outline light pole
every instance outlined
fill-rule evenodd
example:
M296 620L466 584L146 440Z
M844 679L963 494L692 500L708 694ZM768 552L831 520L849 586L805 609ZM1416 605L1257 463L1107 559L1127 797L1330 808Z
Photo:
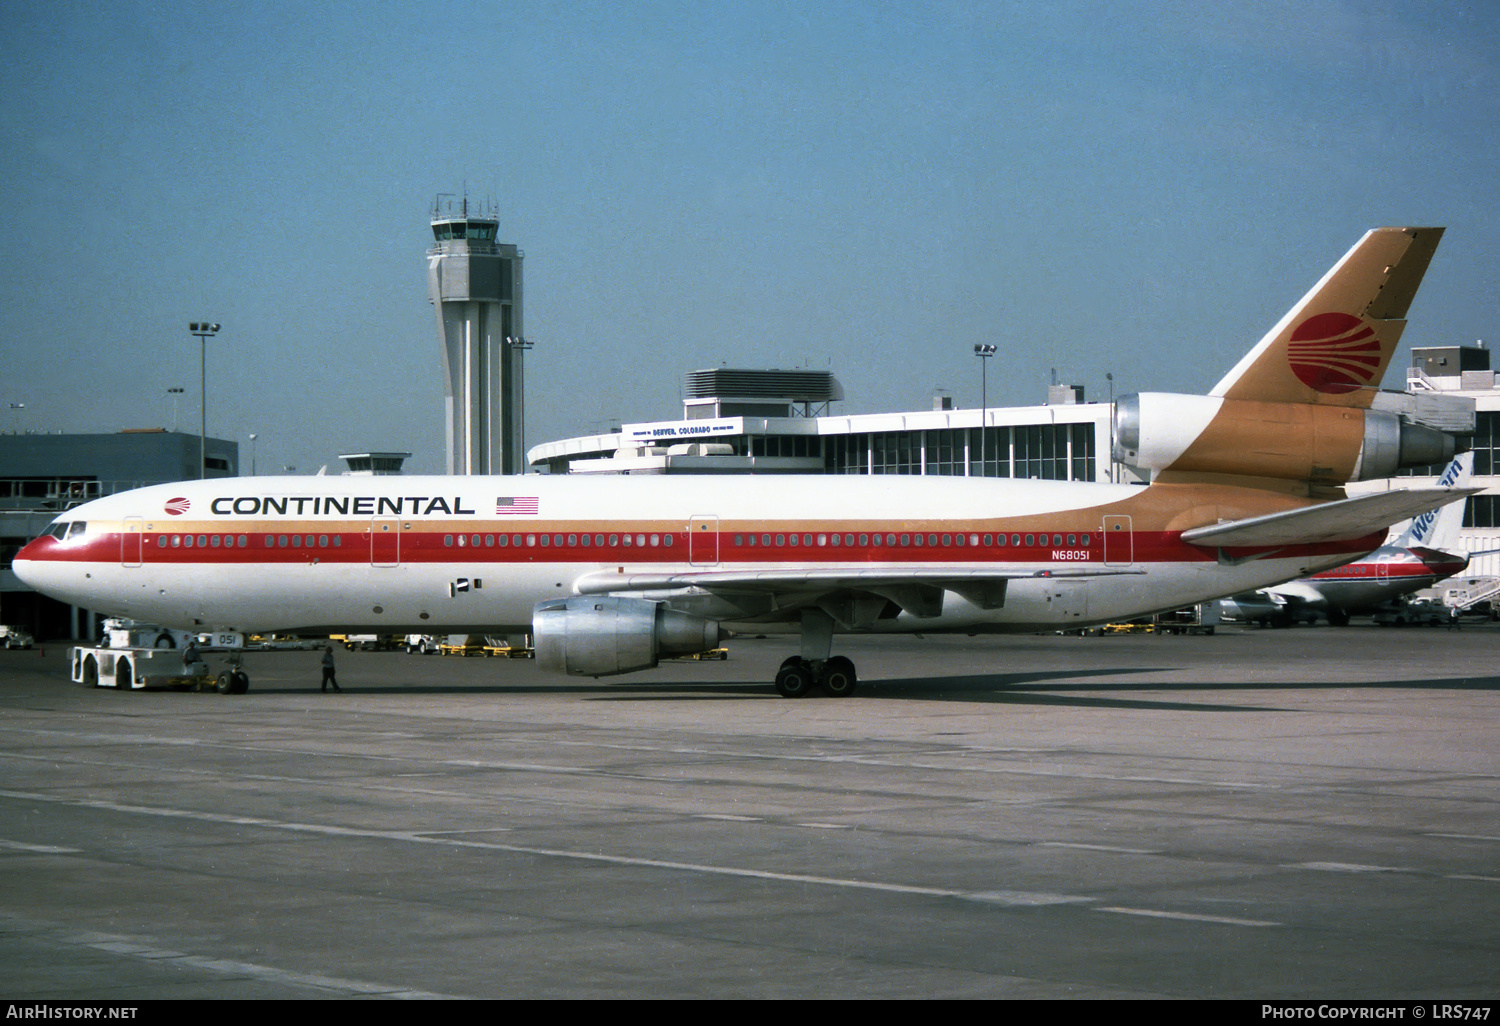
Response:
M215 336L220 329L220 324L205 322L190 322L190 333L198 337L200 344L200 479L206 479L206 338Z
M516 386L515 390L518 400L519 443L517 447L518 461L521 465L513 469L520 473L526 473L525 456L524 356L526 351L534 346L522 336L507 336L504 341L516 354L514 370L516 377Z
M248 435L252 450L252 472L251 476L257 476L256 469L256 446L257 434L253 433Z
M1109 423L1110 427L1109 436L1110 454L1108 478L1111 483L1115 483L1115 462L1113 452L1114 430L1114 389L1112 372L1107 372L1106 377L1109 389Z
M997 346L992 344L974 344L974 354L979 358L981 365L982 395L982 410L980 426L981 454L980 466L981 470L981 476L987 476L987 455L986 432L987 410L987 361L994 356L997 350Z
M173 422L172 430L175 434L178 429L178 413L180 398L185 392L184 387L169 387L166 391L171 398L173 403Z

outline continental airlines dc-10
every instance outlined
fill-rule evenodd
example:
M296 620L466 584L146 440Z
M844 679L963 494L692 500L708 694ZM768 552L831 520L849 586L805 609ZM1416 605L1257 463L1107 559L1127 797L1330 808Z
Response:
M728 631L801 633L800 650L781 665L774 686L790 698L818 687L839 697L855 690L856 668L833 651L836 635L852 632L1029 632L1074 628L1154 613L1303 577L1357 558L1380 545L1390 525L1461 497L1462 490L1426 487L1348 499L1343 485L1452 457L1451 437L1370 407L1443 229L1392 227L1369 231L1206 396L1147 393L1123 397L1115 410L1116 459L1151 471L1150 485L912 476L598 477L565 476L216 479L143 488L86 503L65 513L14 558L17 576L40 592L87 609L203 632L531 633L544 669L597 677L649 669L663 656L711 650Z

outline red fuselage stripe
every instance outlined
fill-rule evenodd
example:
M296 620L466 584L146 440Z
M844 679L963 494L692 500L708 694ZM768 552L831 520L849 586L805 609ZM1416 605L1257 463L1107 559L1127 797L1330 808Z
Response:
M757 531L752 546L749 532L625 531L601 532L558 531L496 532L491 525L487 530L453 531L407 530L385 536L363 532L150 532L140 535L101 531L63 542L46 535L28 544L16 558L54 562L203 565L310 563L366 564L371 563L449 564L648 563L839 565L908 563L979 564L1006 563L1070 564L1103 563L1106 555L1100 534L1021 534L1021 544L983 544L994 532L839 531L840 544L832 544L833 532ZM1109 562L1187 563L1216 561L1217 552L1181 543L1180 532L1135 532L1109 538ZM1371 538L1274 548L1276 558L1338 555L1379 543ZM1228 549L1229 557L1253 556L1256 549ZM842 542L852 534L855 545Z

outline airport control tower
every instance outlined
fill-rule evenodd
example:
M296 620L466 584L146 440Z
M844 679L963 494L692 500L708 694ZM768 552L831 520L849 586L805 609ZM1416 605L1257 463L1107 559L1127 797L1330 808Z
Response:
M428 252L428 288L443 343L446 380L448 474L521 474L525 469L522 448L522 257L516 246L497 243L498 215L491 209L480 214L471 200L440 197L430 215L435 244Z

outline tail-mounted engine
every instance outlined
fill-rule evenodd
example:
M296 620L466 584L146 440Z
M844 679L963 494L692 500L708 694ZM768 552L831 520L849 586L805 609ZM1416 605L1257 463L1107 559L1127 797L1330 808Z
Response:
M532 616L536 659L545 669L574 675L598 677L654 668L662 656L693 654L716 648L722 636L719 623L669 609L664 603L634 598L580 596L537 603Z
M1306 481L1330 484L1392 477L1399 468L1446 462L1457 451L1454 437L1387 412L1346 407L1231 399L1177 394L1145 393L1124 396L1115 403L1114 459L1158 473L1165 470Z

